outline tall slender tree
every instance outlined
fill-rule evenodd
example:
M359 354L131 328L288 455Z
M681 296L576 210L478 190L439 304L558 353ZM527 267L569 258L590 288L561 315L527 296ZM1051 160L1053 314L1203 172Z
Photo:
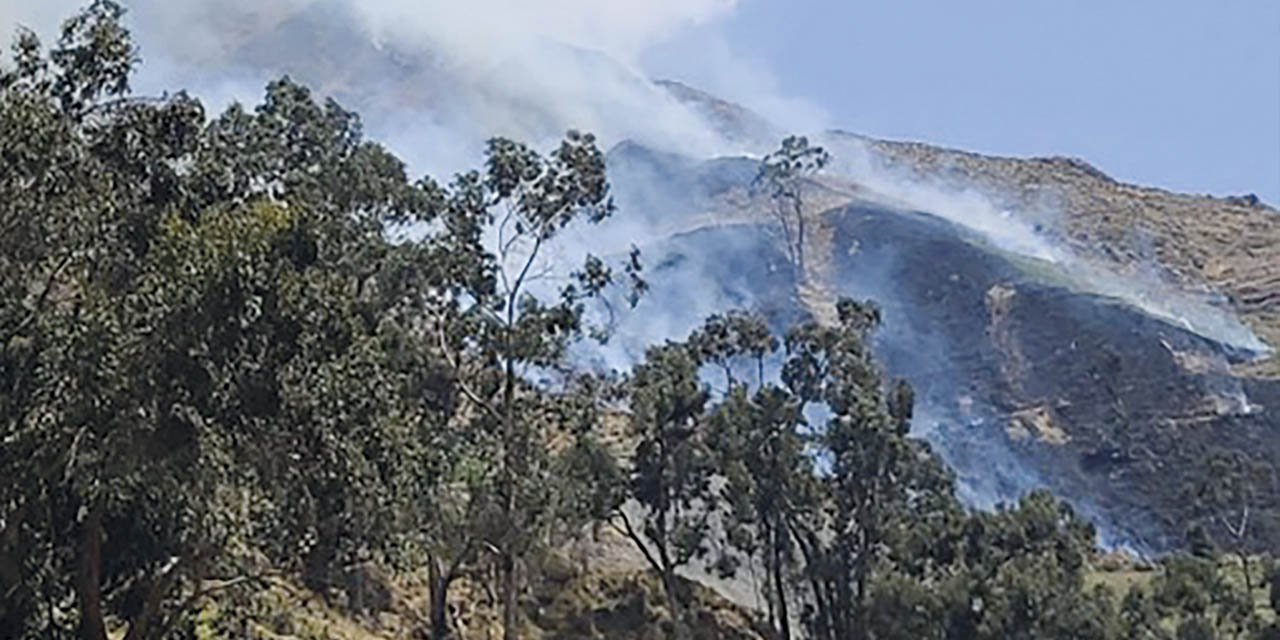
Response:
M564 374L568 348L576 339L607 333L607 327L589 326L585 301L597 298L615 281L614 270L601 259L588 254L579 270L566 273L545 258L557 237L571 225L600 223L615 212L604 170L604 159L591 135L571 132L547 158L519 143L495 138L488 144L485 171L460 174L448 190L431 185L428 190L440 194L445 231L432 241L437 255L449 256L452 288L438 296L434 308L440 350L449 362L462 395L468 403L475 445L490 453L484 492L493 499L486 541L498 567L505 638L519 637L520 561L537 542L543 522L554 515L547 444L553 432L564 427L539 408L546 398L529 380L536 371ZM645 289L635 249L623 267L632 304ZM569 283L557 288L547 286L556 280Z
M782 141L780 148L764 157L752 186L768 197L772 207L771 211L781 233L785 249L799 277L803 279L806 272L806 257L804 253L807 229L803 197L804 181L830 163L830 155L821 147L810 145L808 139L802 136L789 136Z
M718 473L724 477L720 493L728 510L721 515L728 545L751 560L760 555L767 578L761 589L770 610L770 620L780 638L791 638L792 614L788 584L796 570L797 553L789 522L807 518L815 503L814 471L803 433L804 429L803 402L774 381L765 379L766 359L780 347L761 316L740 312L712 316L690 336L689 343L703 364L722 370L728 389L711 412L708 425ZM746 375L736 372L735 367L746 367ZM754 392L750 382L752 373L755 378ZM732 563L723 569L738 569Z
M697 363L687 346L680 342L648 348L644 361L635 367L630 381L631 433L635 445L630 482L630 495L640 507L634 518L625 507L615 512L621 531L635 544L661 581L678 638L689 636L685 606L676 573L679 568L706 555L710 542L710 521L714 498L711 484L714 468L705 433L705 409L709 394L699 377Z

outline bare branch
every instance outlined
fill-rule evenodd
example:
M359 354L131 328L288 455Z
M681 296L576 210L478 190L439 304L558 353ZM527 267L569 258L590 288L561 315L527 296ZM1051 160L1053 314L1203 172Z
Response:
M12 338L20 333L39 318L44 308L55 281L65 267L73 257L73 252L68 252L53 269L48 276L33 310L25 319L5 335L4 340L0 341L0 345L7 345Z
M512 246L519 240L523 233L515 233L510 240L504 240L505 227L514 216L515 212L509 201L503 203L506 210L506 214L499 226L497 243L499 266L498 272L502 283L504 294L510 294L510 284L507 277L505 265Z
M648 548L647 544L643 541L634 529L629 519L623 510L619 509L616 515L621 518L624 526L620 528L611 518L606 521L609 526L618 532L628 537L637 547L655 572L661 574L663 570L661 565Z
M500 419L498 412L487 402L481 399L477 393L459 375L456 381L459 387L469 400L496 419ZM443 318L437 316L437 324L439 343L442 353L446 361L454 371L461 371L460 363L449 348L446 335L445 335Z

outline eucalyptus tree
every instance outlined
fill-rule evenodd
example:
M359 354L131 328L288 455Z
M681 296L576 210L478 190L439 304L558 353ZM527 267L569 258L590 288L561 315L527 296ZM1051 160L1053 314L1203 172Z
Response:
M924 443L909 436L913 397L909 387L901 381L888 388L870 351L869 336L881 321L877 307L843 298L837 303L838 325L826 327L810 321L791 329L784 342L787 353L781 376L786 389L801 402L820 405L829 417L815 428L814 453L826 467L817 474L820 487L819 506L806 518L790 518L788 528L803 561L809 607L804 618L811 635L821 638L870 638L869 618L875 581L888 573L918 571L903 551L940 523L954 516L957 508L950 478Z
M722 370L727 384L725 393L710 411L708 433L716 459L716 470L724 478L719 493L726 508L723 514L725 543L752 562L760 556L768 579L759 587L768 605L770 623L780 638L791 638L792 612L788 585L797 571L798 556L790 522L808 520L819 503L813 458L807 448L804 403L772 379L765 380L765 368L781 346L761 316L737 311L710 317L689 337L689 343L701 364ZM721 563L722 571L737 571L737 563ZM754 388L750 382L752 369L756 378ZM735 368L746 368L745 376Z
M1234 555L1239 562L1246 591L1253 592L1257 581L1254 553L1258 539L1266 540L1275 533L1262 499L1260 490L1273 480L1267 466L1257 458L1240 452L1211 451L1207 457L1208 473L1193 480L1186 496L1192 507L1192 513L1207 524L1197 529L1207 546L1216 546Z
M955 635L971 632L980 638L1110 638L1116 632L1114 607L1117 596L1106 589L1088 589L1085 580L1089 559L1097 547L1094 528L1068 505L1052 497L1046 490L1029 492L1014 505L998 507L994 513L972 513L963 524L959 558L963 578L956 582L949 621Z
M387 243L386 225L428 220L436 209L435 193L406 179L402 163L378 146L361 140L359 118L332 102L318 104L305 89L285 79L270 84L264 103L252 112L236 105L209 123L199 102L182 94L152 100L130 96L128 79L138 59L118 4L99 0L66 22L55 46L46 54L34 33L19 33L11 67L0 73L0 296L0 465L13 481L0 488L0 625L18 636L105 638L107 620L123 620L128 639L160 636L209 590L251 583L266 570L299 570L323 584L333 569L370 555L393 558L411 542L422 484L432 480L440 429L452 410L452 391L430 335L414 325L422 298L403 294L441 273L426 247Z
M804 249L806 239L807 223L804 213L803 191L806 179L824 168L830 161L830 156L822 147L812 146L805 136L789 136L782 141L779 148L766 156L761 163L752 186L769 198L772 216L779 226L787 255L799 277L804 277L806 267Z
M790 638L792 618L795 612L789 602L794 599L789 584L800 570L793 526L798 521L811 521L815 511L821 504L812 456L804 436L802 404L779 386L769 385L752 393L740 384L712 412L711 426L719 470L725 477L722 493L727 508L725 530L727 544L750 559L760 556L767 579L760 588L769 606L770 620L780 638Z
M547 522L556 515L552 458L548 445L566 427L554 405L572 400L556 388L533 384L532 376L567 379L569 348L574 342L589 337L605 338L609 326L591 323L587 301L601 300L618 275L604 259L588 254L579 269L567 268L548 259L559 236L570 227L601 223L615 211L604 169L604 158L591 135L572 132L546 157L520 143L496 137L488 143L484 170L460 174L447 189L431 183L427 188L439 198L443 231L427 242L434 254L451 257L443 265L452 287L448 295L437 297L433 321L440 351L446 359L465 403L474 446L486 456L482 492L492 498L484 541L498 565L505 638L517 638L519 621L520 560L534 549ZM634 304L645 288L637 252L634 247L622 266L629 303Z
M706 432L706 407L710 394L698 374L697 361L684 343L669 343L648 348L644 360L635 366L629 381L630 433L634 446L628 493L640 507L634 521L625 508L619 508L613 516L622 523L620 529L636 546L661 581L677 637L686 638L690 632L676 570L707 555L711 541L711 519L715 498L712 483L715 467Z

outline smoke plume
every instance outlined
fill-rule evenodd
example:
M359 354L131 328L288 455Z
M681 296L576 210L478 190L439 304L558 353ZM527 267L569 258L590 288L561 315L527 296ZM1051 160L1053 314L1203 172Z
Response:
M734 11L737 0L472 0L466 3L440 0L241 0L190 2L131 0L125 3L145 61L134 87L145 94L187 88L213 113L233 100L255 105L268 79L287 73L363 114L368 133L408 161L412 171L441 177L477 165L485 138L502 134L544 148L570 128L595 132L605 149L627 140L662 153L668 166L690 168L710 158L758 153L778 141L726 135L714 109L697 108L648 78L652 69L686 69L691 77L713 79L712 91L747 101L771 121L771 130L817 132L828 128L821 109L777 93L768 74L734 53L714 31L715 24ZM633 315L623 314L615 340L591 356L603 367L626 367L649 344L683 336L709 313L754 306L792 285L781 257L752 225L718 228L698 222L708 205L685 192L705 184L619 163L619 218L578 236L568 236L549 259L572 265L585 253L622 253L633 243L644 249L652 292ZM827 171L850 180L891 206L935 215L969 231L980 243L1037 262L1071 288L1121 299L1146 313L1238 349L1263 353L1267 348L1228 311L1148 279L1135 279L1081 259L1036 231L1033 221L1053 219L1053 211L1006 211L980 193L922 181L877 166L870 153L851 144L833 148L837 162ZM996 445L973 455L1009 459L1007 478L966 472L1000 465L961 469L962 492L971 503L987 506L1038 483L1035 475ZM47 35L80 5L73 0L48 0L0 5L0 31L11 33L20 23ZM849 290L882 298L895 340L914 345L915 352L945 358L947 350L893 315L894 283L866 281ZM961 429L983 409L955 408L940 401L917 409L926 438L947 441L946 428ZM706 43L697 51L665 51L662 45L695 26ZM715 169L746 183L754 162ZM783 325L795 310L774 309L773 321Z

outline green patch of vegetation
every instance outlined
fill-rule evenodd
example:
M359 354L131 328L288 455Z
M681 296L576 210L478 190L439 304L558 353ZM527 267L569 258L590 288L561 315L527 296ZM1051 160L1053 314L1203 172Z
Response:
M6 638L364 638L391 635L541 637L908 639L1100 638L1239 637L1262 632L1274 616L1277 574L1248 572L1241 544L1229 545L1251 590L1204 556L1173 556L1149 583L1131 585L1121 605L1088 577L1096 534L1070 507L1041 490L991 512L971 513L956 500L954 479L926 444L910 436L915 391L904 381L885 380L869 346L882 318L874 303L840 299L833 323L803 322L777 337L759 315L737 311L710 317L686 339L653 346L626 377L573 370L566 354L575 342L609 337L587 310L615 288L633 305L646 290L638 250L617 265L588 254L579 268L561 270L540 261L566 228L590 229L614 213L603 157L591 135L571 132L548 154L500 137L487 143L484 165L447 183L407 179L402 161L362 136L359 117L287 78L271 82L257 108L234 105L212 119L190 95L136 101L127 90L138 56L116 2L97 0L69 20L51 51L23 31L0 81L0 471L0 630ZM647 575L577 575L547 590L535 560L591 527L609 528L625 538L651 570ZM761 176L784 211L803 211L795 185L827 155L793 136L764 164ZM759 566L765 611L754 620L679 575L693 563L730 577ZM1200 498L1213 516L1234 523L1254 484L1243 470ZM603 443L603 415L625 405L620 453ZM1252 603L1263 584L1270 584L1271 619ZM408 224L426 229L421 237L392 240ZM453 620L467 603L479 611L468 625ZM714 390L701 374L722 371L726 385Z

